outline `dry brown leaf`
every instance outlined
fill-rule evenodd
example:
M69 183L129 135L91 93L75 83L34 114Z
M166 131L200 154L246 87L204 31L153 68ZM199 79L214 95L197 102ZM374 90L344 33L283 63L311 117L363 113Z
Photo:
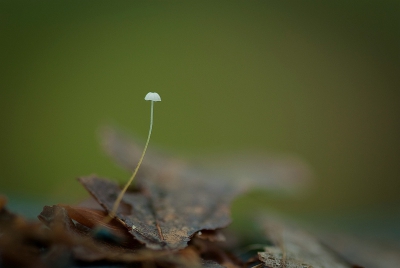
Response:
M250 152L243 152L239 153L231 153L228 155L219 155L209 156L200 162L208 171L218 175L223 178L228 178L231 183L236 184L238 188L243 189L243 191L262 188L271 191L277 191L292 194L297 194L306 191L312 182L313 175L311 169L306 163L296 156L285 154L265 154Z
M229 210L229 205L234 192L229 186L218 182L208 183L192 178L177 178L173 177L155 183L150 179L143 183L144 191L124 194L122 205L117 212L117 217L126 227L133 236L151 249L170 249L175 250L185 248L192 235L201 230L213 230L225 227L230 223ZM92 176L78 179L92 195L107 211L111 210L114 202L120 190L118 184Z
M107 214L104 210L92 209L87 208L83 207L63 205L58 206L62 207L67 210L69 217L74 220L87 227L92 229L96 227L101 226L106 228L119 237L125 241L130 241L132 237L131 236L120 222L114 219L108 223L104 223L103 221Z
M205 181L218 179L218 181L223 181L241 193L257 188L262 188L270 190L284 190L290 192L297 192L306 188L310 183L310 179L312 175L311 169L302 161L294 156L280 155L271 156L250 154L239 154L227 156L209 156L206 160L200 161L205 168L196 167L189 165L185 161L159 152L155 152L150 149L148 149L146 155L138 174L138 181L140 184L142 177L157 179L163 179L167 177L173 177L186 178L195 177L200 178ZM135 169L142 152L143 147L140 143L117 130L111 127L104 127L100 133L103 149L120 165L126 169L133 171Z

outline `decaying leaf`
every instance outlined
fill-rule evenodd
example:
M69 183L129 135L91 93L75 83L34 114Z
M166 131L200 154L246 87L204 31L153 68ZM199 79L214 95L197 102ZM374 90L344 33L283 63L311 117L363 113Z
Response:
M161 180L156 183L149 179L142 184L143 189L141 192L127 193L123 198L121 207L117 212L117 217L126 227L133 236L151 249L170 249L175 250L184 248L195 233L202 230L213 230L227 226L230 222L229 211L229 205L235 191L228 185L214 181L214 183L208 183L192 178L181 178L173 177ZM92 176L78 179L84 186L106 210L110 211L120 190L118 184Z
M311 170L304 162L297 158L292 156L272 156L248 154L239 154L232 156L220 156L216 157L209 156L206 161L200 161L201 165L193 166L189 165L184 161L149 149L139 171L138 181L143 177L156 179L163 179L171 177L189 178L192 177L200 178L205 181L210 180L214 180L223 181L242 193L246 191L261 187L269 190L284 190L288 192L296 192L307 187L312 176ZM134 170L143 150L143 146L138 142L117 130L111 127L104 127L100 133L103 149L120 165L128 170Z
M268 238L274 245L266 247L264 252L259 252L259 258L267 267L276 268L284 267L291 268L309 268L313 267L336 268L349 268L354 267L339 257L336 253L322 245L315 237L303 231L296 228L290 227L280 222L269 220L265 220L264 224Z
M238 188L245 190L251 190L255 188L263 188L272 191L279 191L280 193L297 194L308 189L311 183L312 174L311 169L306 163L299 158L292 155L278 154L271 155L258 153L231 153L228 155L219 155L209 156L201 162L205 169L219 175L217 176L223 178L227 177L231 183L238 184Z

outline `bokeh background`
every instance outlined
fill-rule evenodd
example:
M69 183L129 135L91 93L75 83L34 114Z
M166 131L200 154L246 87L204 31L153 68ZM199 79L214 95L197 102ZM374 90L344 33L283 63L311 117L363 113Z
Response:
M236 201L234 216L239 218L241 206L248 210L266 208L328 224L334 222L372 224L385 228L399 224L400 206L400 119L400 2L386 1L77 1L0 1L0 111L1 127L0 192L10 197L10 205L22 211L30 204L41 206L50 202L77 202L87 196L75 177L94 173L124 182L130 174L120 169L101 151L96 132L101 125L111 123L144 140L148 132L149 104L142 99L149 90L159 92L164 101L156 104L155 124L151 145L186 159L206 157L211 154L228 154L239 151L296 155L312 167L314 175L314 187L306 194L296 197L281 197L258 191Z

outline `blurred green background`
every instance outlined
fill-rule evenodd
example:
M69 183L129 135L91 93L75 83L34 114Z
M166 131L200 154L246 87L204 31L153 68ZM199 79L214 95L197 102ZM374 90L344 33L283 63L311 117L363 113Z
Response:
M295 214L348 212L359 211L391 214L394 210L399 216L400 194L400 119L400 18L400 5L397 1L125 1L0 1L0 110L1 126L0 192L13 197L61 202L76 202L87 195L74 178L93 173L123 181L128 178L129 173L118 168L100 149L96 132L103 124L112 123L141 138L146 139L149 121L149 104L142 99L148 91L157 91L164 101L156 104L154 133L150 145L189 159L215 153L246 151L293 154L299 156L313 168L316 184L308 194L295 198L269 198L267 194L255 193L236 202L250 206L260 205Z

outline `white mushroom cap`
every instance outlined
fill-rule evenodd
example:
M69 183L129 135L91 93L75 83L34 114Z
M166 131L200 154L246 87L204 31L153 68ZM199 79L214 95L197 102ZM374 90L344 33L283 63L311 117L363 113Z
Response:
M158 93L153 92L149 92L145 97L145 100L150 101L161 101L161 99Z

